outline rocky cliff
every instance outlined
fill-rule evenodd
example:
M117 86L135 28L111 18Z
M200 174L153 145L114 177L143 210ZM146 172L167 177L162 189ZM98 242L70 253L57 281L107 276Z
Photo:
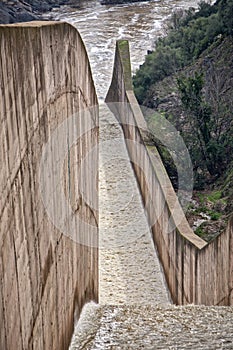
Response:
M77 6L79 0L41 0L43 1L35 0L27 0L23 1L19 0L2 0L0 3L0 23L12 23L17 22L32 21L40 18L41 13L46 11L50 11L52 8L57 7L61 5L70 4L73 6Z

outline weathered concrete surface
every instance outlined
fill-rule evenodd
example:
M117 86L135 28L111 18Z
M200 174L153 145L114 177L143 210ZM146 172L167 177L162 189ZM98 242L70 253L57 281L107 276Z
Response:
M76 335L74 341L73 350L79 350L83 349L88 350L127 350L132 349L161 350L187 350L191 349L198 350L212 350L233 349L233 307L181 306L155 306L151 305L145 306L140 305L122 306L113 305L99 306L92 304L87 304L84 309L80 321L76 330Z
M128 305L133 304L165 304L170 303L167 290L159 261L155 253L152 238L152 234L146 218L141 197L130 161L124 140L124 136L120 125L106 105L102 105L100 111L100 143L99 147L100 157L99 190L99 206L100 210L99 219L99 302L102 304L124 304Z
M115 103L112 109L122 125L128 150L135 172L142 196L149 222L152 228L154 241L156 245L173 301L178 304L190 304L188 303L211 305L233 305L233 217L229 222L228 229L209 244L194 234L189 225L181 208L156 148L147 144L148 138L148 131L142 114L135 98L132 88L128 42L122 40L117 43L112 82L106 98L107 103ZM119 107L116 102L120 102Z
M78 111L97 104L97 100L85 47L76 29L67 23L34 22L10 26L0 26L0 118L1 122L0 143L0 160L1 164L0 179L0 328L0 349L8 350L17 349L67 349L73 331L74 311L79 316L82 307L87 300L98 300L98 250L93 245L91 231L83 231L83 225L77 225L71 239L58 230L50 220L44 207L39 188L39 172L42 150L59 124L77 112L77 128L84 130L86 121ZM94 127L84 134L73 146L69 144L69 135L64 135L67 141L67 156L63 164L63 176L60 180L75 215L79 215L85 222L94 228L97 236L98 222L97 208L92 209L84 200L85 194L93 201L91 188L97 187L97 151L92 153L91 163L93 168L84 169L86 184L84 193L79 186L78 177L78 170L87 153L96 146L98 139L98 110L92 109L92 118ZM54 214L59 210L60 204L52 193L51 204ZM81 235L85 237L87 245L78 243ZM65 140L59 139L57 146ZM68 222L64 227L69 231Z

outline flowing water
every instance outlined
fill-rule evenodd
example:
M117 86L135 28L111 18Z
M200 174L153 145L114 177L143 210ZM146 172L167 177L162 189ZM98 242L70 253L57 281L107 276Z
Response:
M130 45L132 67L133 73L143 62L147 51L153 49L156 38L164 34L163 23L171 14L174 10L179 8L186 9L190 7L196 7L199 1L189 0L156 0L120 5L105 6L100 4L99 0L88 0L90 1L78 0L79 8L77 9L65 6L55 10L52 13L53 18L70 22L76 26L79 31L86 46L91 65L97 92L99 99L104 99L111 79L112 69L114 58L115 41L119 39L129 39Z
M120 128L112 114L103 106L100 115L100 184L99 188L100 202L100 267L100 305L90 303L85 306L75 330L70 349L179 349L200 349L200 344L205 344L201 349L214 349L230 348L233 343L229 342L219 321L224 313L227 321L225 329L229 329L232 319L232 311L208 309L203 316L202 310L194 307L178 309L171 305L157 256L154 253L154 249L136 182L130 164ZM198 1L188 0L154 0L123 5L103 6L96 0L80 1L77 9L66 6L57 9L47 16L70 22L77 27L87 48L99 100L103 100L110 85L116 39L129 39L130 46L133 73L142 64L147 50L153 49L156 38L164 34L163 24L175 8L197 7ZM130 233L129 241L124 243L125 232ZM210 322L214 325L210 330L208 326ZM207 343L211 337L214 343ZM228 337L232 338L233 330ZM226 347L222 344L226 339Z

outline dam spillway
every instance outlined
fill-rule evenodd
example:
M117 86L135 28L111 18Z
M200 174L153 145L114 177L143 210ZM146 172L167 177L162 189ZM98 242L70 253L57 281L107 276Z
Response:
M232 307L208 306L197 306L193 305L181 306L169 305L169 300L155 251L150 250L150 243L151 233L148 224L143 225L143 211L139 200L134 208L136 213L127 213L127 208L134 204L133 197L132 185L124 186L122 174L132 182L136 181L129 178L133 163L139 187L143 196L147 188L144 183L151 181L150 164L146 162L147 155L142 147L136 147L143 142L135 129L135 125L140 126L139 133L145 131L146 127L131 90L131 84L128 47L126 41L118 41L116 51L113 78L106 100L110 109L117 117L116 120L104 106L104 114L100 115L100 140L105 141L111 138L117 142L107 143L100 148L100 213L104 213L100 218L100 253L100 276L99 305L92 303L85 306L79 322L76 326L70 349L80 349L84 348L89 350L110 349L231 349L233 336L232 322L233 312ZM166 257L168 250L173 248L172 241L178 229L197 250L195 254L198 258L198 250L204 250L206 244L193 235L179 207L170 200L176 196L167 181L160 159L154 151L150 156L152 165L157 176L155 180L164 184L164 194L169 207L175 206L176 210L172 215L177 221L177 226L173 235L167 231L166 206L162 209L164 238L161 255ZM173 297L182 300L184 304L189 304L186 299L185 284L177 282L180 267L189 268L192 264L191 251L188 260L186 248L182 244L182 252L184 259L179 260L180 251L169 257L170 265L165 271L176 285L176 291ZM152 216L150 204L158 200L155 198L150 201L146 201L147 220L152 223L161 222L158 215L157 220L153 221L153 215L161 205L158 201L158 207L153 206ZM128 216L132 233L129 229L121 236L122 232L118 232L119 225L113 225L124 220L124 215ZM206 291L200 290L197 295L204 297L207 303L210 297L214 305L215 296L209 284ZM152 228L154 232L154 241L159 243L161 230L155 223ZM137 210L141 211L142 227L134 226ZM124 131L123 154L119 151L121 147L118 139L122 138L123 133L119 129L119 122ZM231 235L231 224L222 238L226 243ZM183 273L181 277L184 282L186 277L191 288L193 275L187 275ZM122 163L131 160L129 170L125 164L124 171L117 168ZM141 165L140 156L143 160L143 173L135 165ZM157 195L161 201L162 194L158 194L158 188L154 184L150 187L155 187ZM154 256L144 263L144 257L149 257L151 251ZM177 264L173 276L172 270L174 262ZM207 260L211 250L211 245L206 253ZM137 121L130 119L132 113ZM117 197L118 209L114 206ZM118 216L118 212L122 208L123 213ZM147 147L147 152L151 152L151 147ZM223 292L216 288L216 293ZM189 298L196 296L189 293ZM142 230L147 233L141 236ZM212 271L212 279L216 271ZM103 250L106 245L109 250ZM125 208L122 204L128 203ZM161 174L166 178L161 179ZM150 191L146 194L149 198ZM223 249L222 256L226 253ZM116 103L110 101L122 101ZM127 153L125 147L127 143ZM107 235L103 234L106 230Z
M108 109L107 104L100 109L100 120L99 125L100 129L99 148L100 156L99 193L99 205L100 209L99 224L99 303L116 305L121 304L165 304L169 303L168 291L167 291L158 258L155 252L150 230L144 210L140 194L125 143L122 129L112 112Z
M203 339L216 347L232 345L231 307L180 307L170 306L162 273L163 269L173 299L178 304L232 305L232 221L227 230L212 244L208 245L194 235L188 226L180 207L172 211L176 196L168 182L165 189L161 180L162 166L160 158L146 143L141 134L140 127L144 122L133 94L130 73L129 52L125 41L117 43L113 79L107 99L111 112L104 110L99 124L99 110L88 59L83 43L75 28L65 23L36 22L34 23L0 27L1 59L1 89L0 102L2 127L1 140L1 245L0 284L1 349L67 349L73 332L74 322L81 315L74 336L83 339L79 334L80 324L85 339L81 348L122 349L133 348L132 343L140 350L145 339L148 350L156 345L155 337L166 346L172 346L179 334L179 325L184 317L183 328L187 331L184 336L187 342L193 333L193 345L198 346ZM52 221L54 215L63 218L63 208L58 200L59 191L64 193L70 207L65 207L68 215L60 226ZM48 183L45 176L39 177L42 157L46 163L52 153ZM101 182L99 191L102 210L98 210L98 144L101 151L100 160ZM169 215L177 224L169 236L166 230ZM153 215L161 206L161 198L165 199L161 217L155 223ZM173 329L173 338L165 330L177 316L178 322ZM156 322L165 324L160 333L156 333ZM82 136L77 142L71 143L76 131ZM161 270L153 244L157 247L160 259L163 265ZM58 177L56 163L61 161L63 165ZM188 330L189 312L194 321ZM60 134L59 124L64 126L65 134ZM209 331L204 327L206 322L213 325ZM139 149L132 147L132 141L141 145ZM98 129L99 125L102 145L98 142ZM144 172L137 166L143 160ZM43 202L41 195L47 195L48 202ZM99 297L102 304L87 303L92 300L98 302ZM75 228L71 235L66 236L70 228ZM75 214L84 221L74 221ZM204 309L206 316L198 323ZM215 334L213 344L207 339ZM100 227L101 233L98 248L98 231ZM122 328L126 336L122 339L122 332L117 330ZM39 191L41 182L47 186ZM70 119L70 115L76 115L77 119ZM149 189L157 195L151 197ZM86 332L85 324L91 333ZM85 304L84 313L80 313Z

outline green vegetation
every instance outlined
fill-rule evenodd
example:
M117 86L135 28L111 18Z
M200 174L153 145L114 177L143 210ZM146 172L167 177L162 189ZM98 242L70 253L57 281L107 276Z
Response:
M201 226L199 226L196 230L195 232L199 237L204 238L205 236L205 232Z
M156 48L151 54L147 55L146 59L144 63L137 72L134 78L135 93L139 103L143 104L145 98L152 84L175 72L179 69L190 63L200 56L200 55L208 46L214 42L219 35L226 34L232 34L232 29L228 23L230 17L232 23L232 0L226 1L219 1L213 6L202 1L199 5L199 10L196 14L193 9L184 12L180 10L174 13L171 19L170 30L167 36L163 38L159 38L156 43Z
M125 78L126 87L128 90L132 90L133 86L132 88L131 70L130 59L128 59L129 55L129 45L127 40L118 40L117 45L120 52L121 56L123 60L123 66Z
M194 228L195 233L204 239L209 242L219 234L225 227L228 221L228 217L226 208L227 204L226 199L222 191L210 191L206 192L194 192L194 200L189 206L187 210L187 218L190 223ZM199 222L198 226L195 225Z
M226 168L230 160L231 162L233 155L233 142L231 126L232 118L230 118L225 122L227 126L223 130L222 125L225 115L221 116L220 110L217 116L215 111L213 111L210 105L206 100L203 93L204 82L203 73L199 74L195 73L193 77L181 76L177 78L177 83L180 96L183 107L187 114L186 120L195 132L194 136L189 137L188 145L193 163L194 169L202 169L202 173L206 176L206 169L214 181L220 176ZM184 137L187 138L187 134L184 133Z
M233 0L217 0L213 6L203 0L199 5L198 12L191 8L187 11L178 10L172 14L170 21L166 26L167 35L157 40L155 44L155 50L146 56L145 62L136 73L133 79L135 94L140 104L153 109L171 122L180 133L187 147L191 157L194 173L194 191L204 191L196 194L198 204L187 208L191 226L195 219L202 220L202 214L210 216L209 223L203 222L195 232L209 241L214 237L225 227L230 214L233 210L233 103L232 99L233 91ZM171 150L165 148L163 144L154 137L152 141L156 145L175 189L177 184L177 170L174 163ZM152 134L156 123L156 117L146 116L147 121Z
M175 83L167 94L177 94L180 101L179 114L173 115L172 107L166 117L175 124L176 128L180 131L190 153L194 169L195 183L195 188L199 190L214 182L225 173L229 163L233 161L233 128L232 99L230 95L232 91L231 64L231 54L222 52L215 63L215 57L211 56L211 50L218 52L218 48L228 37L229 47L233 47L232 29L233 21L233 0L219 0L213 6L203 1L199 5L199 11L195 12L193 8L185 12L181 10L174 13L168 26L168 33L166 37L158 39L156 43L156 48L151 54L147 55L145 62L136 73L133 80L135 93L139 103L151 108L157 108L156 104L160 102L155 91L160 83L172 76ZM165 151L158 144L162 158L168 163L169 157ZM223 72L223 67L229 65L228 71ZM227 41L223 49L227 52ZM199 67L194 67L199 59ZM173 175L176 171L170 166ZM161 100L166 100L166 96Z
M207 198L210 202L215 203L219 200L220 200L222 196L222 192L220 191L215 191L211 193L207 196Z

